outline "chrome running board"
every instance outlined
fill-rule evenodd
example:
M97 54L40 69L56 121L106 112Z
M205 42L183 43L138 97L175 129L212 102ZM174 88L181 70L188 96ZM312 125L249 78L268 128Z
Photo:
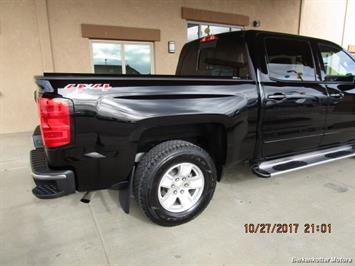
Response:
M355 157L355 146L347 145L338 147L335 148L325 149L313 152L292 156L282 158L268 161L261 162L260 164L255 166L252 168L253 172L259 176L264 177L269 177L286 173L330 162L342 159L351 157Z

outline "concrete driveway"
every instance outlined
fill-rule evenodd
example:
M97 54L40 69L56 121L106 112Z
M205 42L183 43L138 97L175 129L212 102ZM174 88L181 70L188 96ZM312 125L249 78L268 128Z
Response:
M28 152L32 147L30 132L20 134L0 135L0 265L156 265L234 265L238 264L257 265L285 265L292 264L292 258L342 257L355 259L355 159L349 159L267 179L256 178L245 166L228 170L222 182L218 184L214 198L207 209L195 220L179 227L165 228L151 223L133 201L131 214L127 215L119 208L117 191L97 191L89 205L80 202L83 193L78 193L62 198L50 200L40 200L33 197L31 191L33 184L30 176ZM299 232L291 234L246 234L243 226L247 223L300 223ZM305 223L331 224L333 232L308 234L303 232Z

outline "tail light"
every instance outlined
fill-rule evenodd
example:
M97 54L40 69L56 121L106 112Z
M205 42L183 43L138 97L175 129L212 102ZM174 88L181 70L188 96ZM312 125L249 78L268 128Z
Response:
M50 148L62 146L70 143L71 139L71 133L70 113L68 100L59 98L50 99L40 97L38 100L38 104L40 120L40 124L41 132L43 140L45 146Z

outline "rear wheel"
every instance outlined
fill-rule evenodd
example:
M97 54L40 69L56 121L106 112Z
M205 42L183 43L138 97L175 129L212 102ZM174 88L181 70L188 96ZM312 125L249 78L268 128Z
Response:
M206 151L199 147L189 142L175 140L177 141L168 141L158 145L145 154L138 166L134 180L134 193L139 204L147 216L155 223L166 226L171 226L184 223L192 219L199 214L206 208L214 193L216 182L216 172L214 163Z

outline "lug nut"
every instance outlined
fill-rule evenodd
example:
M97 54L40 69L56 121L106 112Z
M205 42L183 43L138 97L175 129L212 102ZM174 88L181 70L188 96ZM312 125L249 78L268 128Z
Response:
M179 178L177 178L176 177L175 182L178 182L179 180Z
M170 186L173 188L175 188L175 185L173 184Z
M187 183L185 183L184 186L187 187L190 185Z
M177 194L177 190L173 190L175 191L172 193Z
M187 179L184 177L183 176L182 181L185 181Z
M181 190L180 193L183 194L184 192L184 190Z

